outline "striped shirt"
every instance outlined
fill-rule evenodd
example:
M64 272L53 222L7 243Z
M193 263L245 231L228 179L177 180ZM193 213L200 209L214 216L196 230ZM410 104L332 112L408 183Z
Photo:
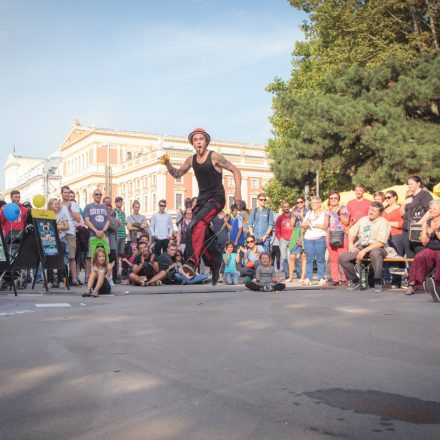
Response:
M114 211L117 219L119 219L121 223L117 230L117 238L126 238L127 234L126 233L126 215L124 211L120 210L117 208L115 208Z

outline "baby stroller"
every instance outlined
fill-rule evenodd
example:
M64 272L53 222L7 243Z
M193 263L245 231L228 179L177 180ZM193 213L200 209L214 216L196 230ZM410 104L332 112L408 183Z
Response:
M22 230L18 231L12 230L6 235L5 240L6 250L9 254L10 266L13 271L12 275L17 289L26 289L28 284L27 273L26 269L18 269L14 271L13 269L16 257L17 257L21 239L21 237L24 231ZM11 272L8 270L4 270L0 275L0 290L5 290L9 287L12 288Z

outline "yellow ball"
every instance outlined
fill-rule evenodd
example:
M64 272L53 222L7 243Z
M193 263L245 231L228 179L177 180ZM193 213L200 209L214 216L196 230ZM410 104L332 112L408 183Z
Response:
M45 196L40 194L38 194L33 197L33 205L37 208L42 208L44 205L46 201Z

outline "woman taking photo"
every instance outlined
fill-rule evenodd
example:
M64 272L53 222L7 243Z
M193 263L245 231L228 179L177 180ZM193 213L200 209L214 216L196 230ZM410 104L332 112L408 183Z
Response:
M423 186L420 177L413 175L408 178L409 192L404 204L401 208L401 213L403 216L403 234L402 239L405 252L407 258L412 258L424 248L422 244L417 238L417 241L410 239L411 226L416 223L419 223L429 208L429 204L432 199L431 194L423 189Z
M428 292L433 296L434 301L438 302L438 294L440 283L440 200L432 200L429 205L428 220L422 223L422 232L421 241L423 248L415 257L409 273L409 284L406 294L411 295L425 287ZM433 272L433 279L429 278L429 283L426 278L432 270Z
M313 277L313 265L316 258L317 264L317 273L320 287L327 285L325 278L325 262L326 238L329 221L329 216L327 212L321 208L321 199L315 195L310 201L311 209L306 215L301 225L305 231L304 236L304 241L306 257L306 278L303 283L304 286L311 286Z
M340 194L335 191L330 193L328 201L329 207L328 213L329 217L329 228L327 236L327 249L329 254L332 283L334 286L338 286L340 282L339 255L348 249L348 242L346 232L348 229L350 219L350 215L347 209L344 205L340 205ZM342 272L342 281L346 282L347 280L343 271Z

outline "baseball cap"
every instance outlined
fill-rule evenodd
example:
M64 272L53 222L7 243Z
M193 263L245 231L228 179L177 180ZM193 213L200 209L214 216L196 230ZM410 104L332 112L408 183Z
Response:
M123 201L123 198L119 196L115 198L115 202Z

